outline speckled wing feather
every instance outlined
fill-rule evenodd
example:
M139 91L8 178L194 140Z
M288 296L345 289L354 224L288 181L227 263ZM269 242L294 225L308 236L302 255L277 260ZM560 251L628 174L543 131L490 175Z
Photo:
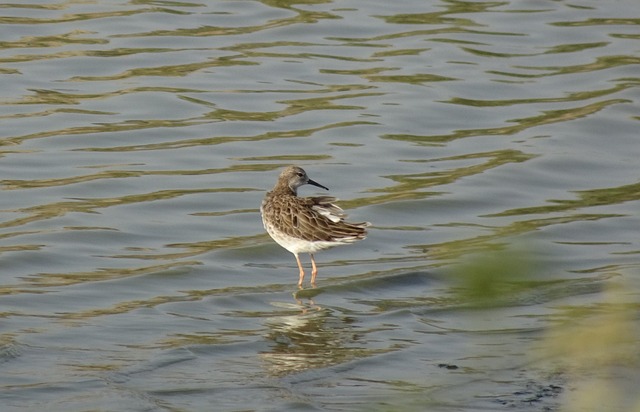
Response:
M290 236L312 242L319 241L336 242L336 244L353 242L365 238L367 233L365 228L370 224L366 222L358 223L351 223L343 221L346 216L341 208L332 203L337 198L326 196L301 198L295 196L279 197L278 200L272 198L266 213L268 214L267 218L277 226L279 230Z

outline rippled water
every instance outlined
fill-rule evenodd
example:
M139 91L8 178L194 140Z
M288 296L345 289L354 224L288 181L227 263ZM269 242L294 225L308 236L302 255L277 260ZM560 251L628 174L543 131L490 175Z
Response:
M599 1L237 1L26 1L0 4L1 157L0 270L0 396L3 410L158 410L181 411L210 410L432 410L637 410L638 351L639 286L640 112L640 38L637 0ZM313 179L329 187L354 220L374 222L367 241L318 254L319 288L296 291L296 260L264 233L257 208L284 165L302 164Z

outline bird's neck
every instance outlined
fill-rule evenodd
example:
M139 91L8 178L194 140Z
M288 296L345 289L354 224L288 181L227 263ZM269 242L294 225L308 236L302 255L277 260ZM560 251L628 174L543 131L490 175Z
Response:
M277 194L284 194L293 196L297 196L297 191L286 184L277 184L270 193Z

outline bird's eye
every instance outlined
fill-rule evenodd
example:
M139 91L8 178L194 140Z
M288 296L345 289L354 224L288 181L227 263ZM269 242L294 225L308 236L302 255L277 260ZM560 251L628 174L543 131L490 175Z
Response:
M298 177L302 177L305 175L303 173L299 172L297 174Z

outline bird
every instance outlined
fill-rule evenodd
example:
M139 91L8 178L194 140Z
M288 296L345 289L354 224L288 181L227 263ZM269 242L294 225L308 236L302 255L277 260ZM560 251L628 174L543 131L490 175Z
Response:
M311 283L315 287L318 270L314 257L314 253L343 244L349 244L366 238L367 232L366 227L370 226L370 222L352 223L345 221L346 215L342 209L333 203L338 200L333 196L297 197L297 189L302 186L308 184L327 190L329 189L309 178L305 170L297 166L288 166L281 172L273 189L267 193L262 201L260 209L264 228L274 241L294 255L299 269L299 276L298 287L302 288L305 273L299 255L301 253L309 253L312 262Z

